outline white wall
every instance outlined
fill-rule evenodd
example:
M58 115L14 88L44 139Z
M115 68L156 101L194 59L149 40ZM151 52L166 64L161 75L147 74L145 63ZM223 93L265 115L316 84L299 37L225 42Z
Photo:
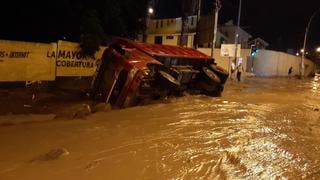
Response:
M299 57L285 53L267 50L261 50L257 55L254 60L254 73L259 76L287 76L288 74L288 70L291 66L293 67L293 71L292 75L299 75L301 63L301 57ZM315 71L316 66L311 60L305 59L305 76L309 76L311 74Z
M301 62L301 57L299 57L285 53L281 52L266 50L260 50L256 57L254 57L253 64L253 73L258 76L288 76L288 70L292 65L293 71L292 75L299 75ZM230 65L232 58L220 57L220 49L215 49L213 58L214 57L217 64L225 69L230 71ZM246 72L250 72L250 64L247 65L249 57L250 51L249 49L241 49L241 56L243 59L243 65ZM311 60L305 59L305 76L308 76L314 73L316 66ZM198 50L210 56L211 56L211 48L200 48Z

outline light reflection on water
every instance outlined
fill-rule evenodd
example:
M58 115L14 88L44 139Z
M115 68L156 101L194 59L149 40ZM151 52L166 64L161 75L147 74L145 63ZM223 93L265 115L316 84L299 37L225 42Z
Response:
M300 81L287 83L287 80L273 82L270 80L262 92L266 94L266 97L259 97L260 103L254 100L261 90L255 86L257 92L243 91L239 93L235 91L231 93L230 99L226 96L222 98L212 99L201 97L186 97L178 99L169 105L173 114L172 121L165 126L165 136L161 135L157 142L164 137L166 143L159 143L156 149L167 153L159 154L161 158L159 172L162 177L178 179L192 179L197 178L210 179L214 178L223 179L244 179L257 177L265 179L276 178L295 178L320 177L315 170L319 165L310 156L319 158L316 150L310 152L311 147L306 145L315 141L319 142L319 139L314 139L310 133L305 120L312 120L316 115L307 116L310 104L316 107L317 103L312 99L305 100L305 97L314 97L315 87L319 86L318 80L301 83ZM277 86L283 87L280 93L274 90L273 83ZM292 84L297 84L297 89L292 89ZM240 96L246 97L245 102ZM255 87L254 83L248 85Z
M90 117L90 121L69 123L69 127L64 123L37 126L55 128L75 128L70 132L60 135L65 138L61 144L70 151L69 159L65 159L67 167L57 161L55 168L64 168L68 173L58 173L51 178L73 179L75 177L86 177L92 179L99 179L103 177L115 179L279 179L320 179L320 158L319 154L320 142L319 79L302 81L293 79L266 79L252 78L241 84L231 83L227 84L222 98L210 98L202 96L188 96L176 99L169 103L152 105L95 114ZM18 173L25 168L31 172L37 171L44 165L35 163L32 167L21 167L11 173ZM0 171L0 175L8 175ZM37 142L32 148L37 148Z

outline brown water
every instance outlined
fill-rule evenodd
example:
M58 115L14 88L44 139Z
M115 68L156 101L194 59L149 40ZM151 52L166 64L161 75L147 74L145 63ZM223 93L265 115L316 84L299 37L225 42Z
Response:
M140 179L320 179L320 81L316 78L311 80L246 78L245 82L239 83L228 82L222 98L213 98L202 96L188 96L176 99L172 99L169 103L165 103L97 113L90 116L85 120L63 121L0 127L0 179L8 180L13 179ZM56 148L63 148L57 158L46 158L45 154ZM26 115L18 118L32 118Z

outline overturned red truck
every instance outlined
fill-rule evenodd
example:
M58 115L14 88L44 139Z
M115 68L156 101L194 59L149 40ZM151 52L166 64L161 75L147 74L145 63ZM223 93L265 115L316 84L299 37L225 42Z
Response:
M97 100L108 103L115 107L123 108L137 105L141 102L147 99L160 99L169 96L178 96L186 92L193 94L202 94L210 96L220 96L224 88L224 84L229 76L228 72L216 65L214 59L194 49L174 46L150 44L139 43L131 40L120 38L114 38L109 47L103 53L102 59L92 85L92 97Z

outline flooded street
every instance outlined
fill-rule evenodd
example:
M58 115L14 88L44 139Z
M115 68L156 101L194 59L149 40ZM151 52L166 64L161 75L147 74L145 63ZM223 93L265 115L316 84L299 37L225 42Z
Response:
M67 179L216 179L320 179L320 80L316 79L301 80L293 79L246 78L242 83L228 82L222 97L214 98L203 96L188 96L169 100L169 102L92 114L84 119L74 120L62 120L51 122L26 124L0 127L0 179L6 180ZM48 118L45 115L36 116L18 115L16 119L39 118Z

